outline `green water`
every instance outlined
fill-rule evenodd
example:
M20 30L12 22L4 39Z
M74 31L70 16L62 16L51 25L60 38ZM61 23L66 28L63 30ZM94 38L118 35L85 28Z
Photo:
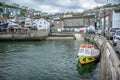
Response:
M81 42L73 40L62 40L58 41L50 41L32 42L0 42L0 80L98 80L99 74L99 63L93 63L86 65L82 66L80 65L76 56L79 48L79 45L84 42Z

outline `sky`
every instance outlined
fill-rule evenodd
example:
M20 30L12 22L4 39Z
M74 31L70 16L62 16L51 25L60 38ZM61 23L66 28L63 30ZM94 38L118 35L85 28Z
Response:
M77 12L82 12L82 11L87 9L91 9L97 6L101 6L108 3L120 3L120 0L0 0L1 1L7 2L9 3L13 3L20 4L20 6L25 6L29 8L30 8L44 12L51 13L66 12L70 11Z

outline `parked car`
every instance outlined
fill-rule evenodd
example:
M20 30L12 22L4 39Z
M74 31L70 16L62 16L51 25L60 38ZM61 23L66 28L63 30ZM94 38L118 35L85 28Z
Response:
M116 47L116 51L120 53L120 40L118 41L117 42Z
M116 30L120 30L120 28L111 28L111 30L110 28L106 34L106 38L109 39L113 39L113 35L115 34Z
M97 31L96 30L90 30L86 31L86 34L95 34L93 35L97 34Z
M117 41L120 40L120 30L116 30L116 31L113 37L113 44L116 45Z

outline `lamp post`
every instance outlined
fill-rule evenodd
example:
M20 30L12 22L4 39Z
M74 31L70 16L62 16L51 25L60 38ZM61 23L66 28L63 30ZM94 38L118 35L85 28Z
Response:
M104 25L103 36L105 37L106 25L106 21L105 16L106 18L106 11L104 6L103 10L104 16ZM106 3L108 3L108 0L106 0Z
M104 26L103 31L103 35L105 38L105 33L106 25L106 21L105 16L106 18L105 13L106 15L105 7L103 11L104 15Z

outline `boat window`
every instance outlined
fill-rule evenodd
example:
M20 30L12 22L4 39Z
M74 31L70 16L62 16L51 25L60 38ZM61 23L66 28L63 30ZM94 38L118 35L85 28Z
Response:
M93 50L92 48L91 53L94 54L94 49Z
M83 48L79 50L80 53L84 53L84 49Z
M27 22L26 25L29 25Z
M120 31L119 32L118 30L117 35L120 35Z
M88 49L88 47L85 51L86 54L91 54L91 49Z

